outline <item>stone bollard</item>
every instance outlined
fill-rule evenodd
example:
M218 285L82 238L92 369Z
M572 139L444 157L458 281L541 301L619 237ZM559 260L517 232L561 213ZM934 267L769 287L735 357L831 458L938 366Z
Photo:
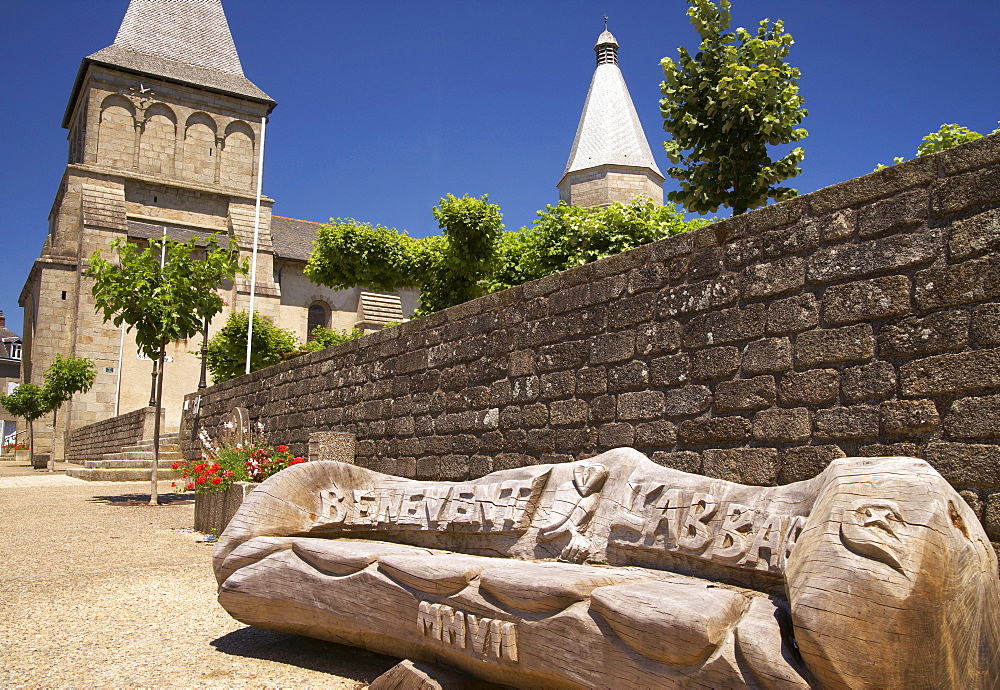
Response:
M314 432L309 435L309 442L308 457L309 461L337 461L349 464L355 464L357 443L355 434L344 432Z

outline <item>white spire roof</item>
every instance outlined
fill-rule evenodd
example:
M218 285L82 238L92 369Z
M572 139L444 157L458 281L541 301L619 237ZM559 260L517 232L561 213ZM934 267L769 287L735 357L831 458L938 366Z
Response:
M604 31L598 39L595 49L598 53L598 64L593 77L564 174L608 164L648 168L663 177L654 159L620 69L617 64L617 42L610 32Z

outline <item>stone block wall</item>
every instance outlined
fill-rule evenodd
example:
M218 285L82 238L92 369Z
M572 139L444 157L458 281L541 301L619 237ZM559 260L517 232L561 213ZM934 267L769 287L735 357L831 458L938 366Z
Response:
M134 411L71 430L67 435L66 462L81 464L89 460L99 460L104 454L120 452L124 448L134 445L145 438L153 438L152 429L154 418L153 408L141 408Z
M288 443L302 455L311 431L347 431L357 435L357 464L382 472L424 479L458 480L534 463L570 461L620 446L633 446L664 466L750 484L771 485L810 478L838 455L910 455L927 459L967 498L995 542L1000 542L1000 256L1000 136L992 136L937 155L915 160L474 301L207 389L201 393L200 417L186 414L181 433L187 455L197 454L196 425L216 434L225 414L238 404L263 422L274 443Z

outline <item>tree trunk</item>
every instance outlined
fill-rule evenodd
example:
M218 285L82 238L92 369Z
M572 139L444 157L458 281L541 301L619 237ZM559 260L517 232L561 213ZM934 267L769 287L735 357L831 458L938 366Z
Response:
M156 390L154 412L153 447L153 458L150 477L151 483L151 490L150 505L158 505L158 476L160 441L160 423L162 403L162 392L165 358L165 343L161 343L160 347L159 372L159 377L156 383Z
M33 424L33 420L28 419L27 421L29 429L29 462L34 454L35 448L34 441Z
M52 444L51 452L47 467L49 472L54 472L56 444L57 436L56 426L57 418L57 409L53 409Z

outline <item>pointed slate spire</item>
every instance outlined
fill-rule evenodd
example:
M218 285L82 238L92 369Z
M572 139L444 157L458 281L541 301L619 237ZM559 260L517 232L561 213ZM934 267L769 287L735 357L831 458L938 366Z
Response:
M84 63L92 62L255 100L274 105L274 101L245 77L220 0L131 0L113 44L85 58Z
M618 201L627 202L641 193L662 204L662 185L664 178L654 159L618 64L618 41L606 29L598 38L595 48L597 63L566 168L559 184L560 198L572 205L599 206Z
M124 49L178 61L197 67L212 69L243 77L243 71L220 0L131 0L113 45Z

